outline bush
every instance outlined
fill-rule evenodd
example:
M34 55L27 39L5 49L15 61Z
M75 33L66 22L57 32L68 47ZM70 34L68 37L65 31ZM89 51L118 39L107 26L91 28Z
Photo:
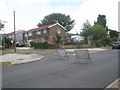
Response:
M92 48L87 44L79 44L81 45L77 45L77 48Z
M8 47L12 46L11 40L13 39L10 38L3 38L2 41L2 45L6 47L4 48L10 48Z
M62 49L66 48L64 49L71 49L75 48L75 45L65 45L60 47Z
M31 48L32 47L33 47L35 43L35 41L34 40L30 41Z
M55 45L49 44L46 42L40 43L42 42L38 43L34 43L33 47L36 49L55 49L59 47L59 45Z

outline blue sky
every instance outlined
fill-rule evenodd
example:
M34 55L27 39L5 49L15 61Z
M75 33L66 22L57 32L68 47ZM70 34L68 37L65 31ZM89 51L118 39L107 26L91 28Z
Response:
M74 8L78 7L79 6L84 2L87 0L81 1L83 0L78 1L80 0L76 1L73 1L75 0L71 1L67 0L66 2L66 0L64 1L62 0L58 2L53 1L48 4L52 7L57 7L66 6L70 6Z
M107 22L107 26L111 29L116 30L118 30L118 1L120 0L0 0L0 10L1 14L0 15L0 19L3 21L7 21L7 23L5 23L5 32L8 33L13 31L14 30L13 25L13 10L17 11L16 12L16 31L19 30L28 30L34 28L36 28L38 23L44 18L44 16L48 15L52 13L62 13L68 15L70 15L71 18L75 20L76 24L72 30L71 29L71 33L76 33L76 31L79 32L82 28L82 24L88 19L92 26L97 19L98 14L102 14L106 15ZM0 33L2 33L1 31Z

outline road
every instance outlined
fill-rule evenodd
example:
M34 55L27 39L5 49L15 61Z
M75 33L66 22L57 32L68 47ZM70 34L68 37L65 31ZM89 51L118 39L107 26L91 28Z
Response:
M16 65L8 67L3 67L3 74L2 72L3 80L3 88L104 88L112 82L118 78L118 73L120 76L120 72L118 72L118 50L108 50L99 52L93 53L90 54L90 55L92 62L93 63L87 64L78 64L73 62L74 58L74 56L73 55L69 56L70 58L69 62L67 59L61 59L55 54L57 53L46 52L42 52L44 53L37 51L38 52L33 51L32 53L36 53L45 55L46 57L43 61L39 61L25 64Z

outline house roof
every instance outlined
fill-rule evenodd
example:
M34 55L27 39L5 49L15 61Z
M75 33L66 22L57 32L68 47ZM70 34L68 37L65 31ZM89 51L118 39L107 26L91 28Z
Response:
M63 26L58 23L54 23L54 24L47 25L36 28L31 29L27 31L24 32L28 32L40 29L49 28L53 27L54 26L58 25L64 29L65 30L66 30Z
M21 31L25 31L23 30L20 30L13 32L5 34L6 35L10 35Z

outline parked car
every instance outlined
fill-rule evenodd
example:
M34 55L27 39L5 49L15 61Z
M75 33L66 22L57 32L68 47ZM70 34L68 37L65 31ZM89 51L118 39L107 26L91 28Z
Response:
M16 47L23 47L25 45L21 42L16 42Z
M4 46L0 46L0 50L4 50L5 49Z
M118 41L112 44L112 49L120 49L120 41Z

